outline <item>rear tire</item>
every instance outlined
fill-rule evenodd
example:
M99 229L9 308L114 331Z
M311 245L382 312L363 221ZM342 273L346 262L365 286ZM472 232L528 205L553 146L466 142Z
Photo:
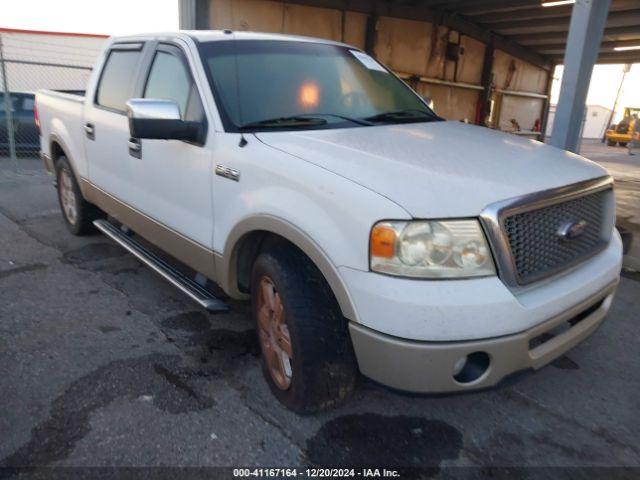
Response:
M311 413L334 406L344 399L354 390L358 376L358 371L346 322L328 284L318 269L300 250L285 243L280 243L269 247L259 255L254 263L251 282L252 309L261 345L264 375L272 392L283 405L298 413ZM279 313L280 320L275 319Z
M622 147L626 147L628 142L618 142L619 146Z
M72 169L66 157L62 156L58 158L55 166L58 198L61 210L67 227L72 234L79 236L85 235L94 231L93 221L105 215L98 208L84 199Z

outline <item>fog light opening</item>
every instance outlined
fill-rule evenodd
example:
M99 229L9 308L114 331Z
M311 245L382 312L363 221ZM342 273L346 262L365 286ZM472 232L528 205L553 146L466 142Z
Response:
M485 352L474 352L460 358L454 365L453 372L453 377L455 381L461 384L468 384L477 380L485 374L490 364L490 356Z

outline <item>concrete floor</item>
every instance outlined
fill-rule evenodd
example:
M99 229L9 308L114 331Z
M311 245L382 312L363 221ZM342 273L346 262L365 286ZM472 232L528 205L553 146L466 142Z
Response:
M635 240L632 244L632 249L625 258L624 266L629 269L640 271L640 148L632 150L636 155L628 155L628 148L618 147L609 147L599 141L585 140L582 144L581 154L586 157L597 162L609 170L615 181L617 205L617 223L635 235Z
M472 394L424 397L399 394L363 380L355 396L340 409L301 418L278 406L261 377L257 347L246 305L234 303L231 313L213 316L204 312L134 259L100 235L81 238L71 236L64 227L49 178L35 159L20 159L18 172L12 172L7 161L0 160L0 437L0 466L231 466L352 465L422 467L426 476L468 472L470 476L487 474L488 469L454 470L444 467L511 467L516 476L522 467L640 466L640 421L638 415L640 375L640 345L638 327L640 300L640 276L631 269L638 265L637 247L625 261L626 271L608 319L592 337L542 371L521 374L497 388ZM617 176L620 218L637 231L640 222L639 181L640 157L623 158L620 150L585 144L586 155L605 164Z

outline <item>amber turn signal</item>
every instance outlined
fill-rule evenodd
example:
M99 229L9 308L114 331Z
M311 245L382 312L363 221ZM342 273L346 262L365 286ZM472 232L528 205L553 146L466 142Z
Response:
M388 226L378 225L371 230L370 249L371 257L393 258L395 254L395 250L396 232Z

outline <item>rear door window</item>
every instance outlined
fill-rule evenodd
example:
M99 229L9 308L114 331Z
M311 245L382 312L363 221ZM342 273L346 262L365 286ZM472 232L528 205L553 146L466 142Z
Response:
M133 95L137 68L141 60L141 45L125 48L127 49L116 48L111 50L102 72L96 96L96 104L115 111L124 113L126 109L125 104Z

